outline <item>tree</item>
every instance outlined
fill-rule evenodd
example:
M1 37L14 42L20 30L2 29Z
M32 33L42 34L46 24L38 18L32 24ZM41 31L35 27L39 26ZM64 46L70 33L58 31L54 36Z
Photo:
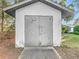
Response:
M74 28L74 33L79 35L79 25L76 25Z
M60 5L64 6L65 8L66 6L66 0L61 0Z
M8 16L8 15L5 14L3 10L3 8L7 7L11 4L8 3L4 0L0 0L0 9L1 13L0 14L1 18L0 16L1 20L1 32L3 32L4 22L4 18Z
M4 17L3 6L4 8L3 3L5 1L1 0L0 0L1 8L1 21L2 19L1 24L1 30L3 33L3 25Z

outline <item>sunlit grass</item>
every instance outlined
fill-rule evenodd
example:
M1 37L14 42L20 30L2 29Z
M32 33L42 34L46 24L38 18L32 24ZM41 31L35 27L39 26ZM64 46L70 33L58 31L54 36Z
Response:
M62 42L62 43L61 47L65 47L72 48L79 48L79 35L73 34L67 34L63 37Z

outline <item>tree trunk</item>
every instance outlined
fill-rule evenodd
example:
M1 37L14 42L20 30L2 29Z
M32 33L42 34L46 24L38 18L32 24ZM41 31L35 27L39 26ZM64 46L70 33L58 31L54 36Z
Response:
M3 32L4 28L3 29L4 23L4 12L2 7L2 19L1 28L1 32Z

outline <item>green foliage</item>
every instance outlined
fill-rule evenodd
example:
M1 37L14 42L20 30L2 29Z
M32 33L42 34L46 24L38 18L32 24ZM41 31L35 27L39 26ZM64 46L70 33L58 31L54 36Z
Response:
M68 33L68 27L66 26L62 26L62 33Z
M7 14L3 11L3 8L9 7L8 6L11 6L11 4L9 2L6 2L6 0L0 0L0 21L1 21L0 27L1 27L0 29L1 29L1 31L4 31L6 29L7 32L8 29L11 28L12 25L10 22L12 20L13 17L10 16L11 16ZM2 13L3 12L3 13ZM6 28L7 28L7 29Z
M79 25L76 25L74 28L74 33L79 35Z
M74 10L74 8L71 4L68 8L68 9L73 10Z
M14 31L15 29L15 25L13 24L9 24L11 25L7 26L5 31L9 32L10 31Z
M64 6L65 8L66 6L66 0L62 0L60 3L60 5Z
M4 24L4 31L14 31L15 29L15 19L11 18L10 18L6 20L6 24Z

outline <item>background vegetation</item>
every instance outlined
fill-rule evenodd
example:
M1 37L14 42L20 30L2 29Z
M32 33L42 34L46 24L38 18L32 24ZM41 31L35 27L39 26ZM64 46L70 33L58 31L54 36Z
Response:
M74 28L74 34L75 34L79 35L79 25L76 25Z

